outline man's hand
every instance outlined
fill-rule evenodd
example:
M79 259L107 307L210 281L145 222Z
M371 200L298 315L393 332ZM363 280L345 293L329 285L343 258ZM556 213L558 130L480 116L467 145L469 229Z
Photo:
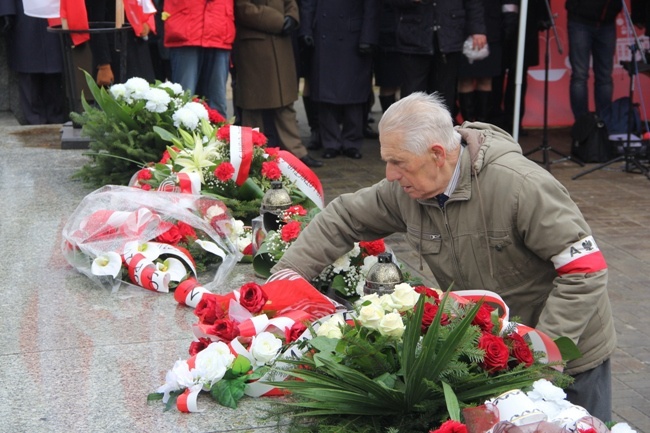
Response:
M283 35L288 35L294 30L298 27L298 23L295 19L290 16L285 16L283 25L281 33Z
M478 51L484 48L487 43L487 40L486 35L482 34L474 34L473 36L472 34L473 49L477 51Z
M139 36L145 40L149 39L148 38L148 36L151 30L148 24L147 23L143 23L142 30Z
M306 35L301 37L301 40L306 47L313 48L315 44L313 37L311 36Z
M103 65L99 65L97 75L96 82L98 86L108 86L114 83L114 75L112 70L110 64L105 64Z

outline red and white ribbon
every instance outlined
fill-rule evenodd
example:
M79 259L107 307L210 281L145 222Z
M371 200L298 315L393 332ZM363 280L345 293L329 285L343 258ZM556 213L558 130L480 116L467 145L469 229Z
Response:
M243 127L231 125L229 129L230 137L230 161L233 166L235 171L233 176L237 185L241 186L249 176L250 169L253 157L253 150L252 129L249 127Z
M560 275L579 273L591 273L603 270L607 268L605 260L593 237L587 236L568 247L557 255L551 258L557 272Z
M196 308L204 293L211 293L210 291L201 286L199 282L194 278L190 277L179 284L174 293L174 299L180 304L188 306L192 308Z
M162 272L158 270L153 262L141 254L135 254L130 260L128 266L129 275L132 282L148 290L167 293L169 290L169 284L171 277L168 273Z
M296 184L296 186L321 210L324 206L324 193L320 181L314 172L310 169L298 158L288 151L279 150L277 162L282 174Z
M200 393L202 389L202 385L195 385L190 388L186 389L183 394L179 395L176 402L177 409L181 412L185 413L198 412L202 412L198 408L197 400Z

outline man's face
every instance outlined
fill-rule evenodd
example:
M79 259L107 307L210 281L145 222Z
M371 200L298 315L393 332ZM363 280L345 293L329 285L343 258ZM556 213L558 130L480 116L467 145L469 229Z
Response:
M448 181L441 178L441 171L440 150L443 146L432 144L424 155L417 155L402 149L401 136L397 134L392 134L381 138L381 157L386 163L386 178L390 181L397 181L406 193L413 199L426 199L431 198L443 192L447 185Z

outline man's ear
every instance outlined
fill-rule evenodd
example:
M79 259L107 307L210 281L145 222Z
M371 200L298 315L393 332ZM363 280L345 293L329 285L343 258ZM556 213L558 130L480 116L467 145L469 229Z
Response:
M439 166L443 164L446 158L446 152L445 147L438 143L434 143L429 146L429 151L437 165L439 165Z

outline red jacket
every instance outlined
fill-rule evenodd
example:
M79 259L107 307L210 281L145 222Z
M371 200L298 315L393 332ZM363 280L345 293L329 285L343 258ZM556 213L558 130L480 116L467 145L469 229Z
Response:
M208 48L231 49L235 37L234 0L165 0L163 13L164 25L164 43L166 47L198 46Z

